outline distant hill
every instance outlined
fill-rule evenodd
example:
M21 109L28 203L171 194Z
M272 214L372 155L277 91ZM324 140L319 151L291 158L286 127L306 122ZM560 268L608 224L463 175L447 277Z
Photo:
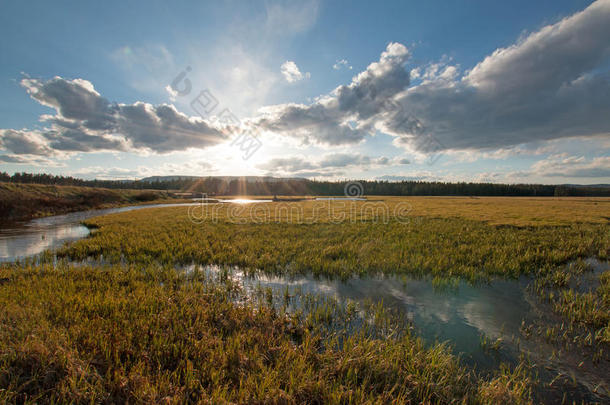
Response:
M152 176L140 180L128 181L106 180L89 180L45 174L17 173L11 175L0 171L0 182L82 186L118 189L150 189L224 196L268 196L272 195L285 196L302 196L306 195L327 196L345 195L347 189L360 195L399 196L529 196L544 197L585 196L601 196L610 197L610 184L584 185L511 184L487 183L473 183L461 182L457 183L408 180L399 181L369 180L358 180L355 186L353 181L318 181L300 178L281 178L266 176L209 176L205 177L181 175L173 176Z
M264 182L273 183L283 181L307 181L303 178L284 178L265 176L151 176L140 179L143 182L165 182L185 180L210 179L215 179L226 182L230 182L235 180L240 181L245 181L249 183Z
M567 187L578 188L610 188L610 184L591 184L587 185L577 184L562 184L561 186Z

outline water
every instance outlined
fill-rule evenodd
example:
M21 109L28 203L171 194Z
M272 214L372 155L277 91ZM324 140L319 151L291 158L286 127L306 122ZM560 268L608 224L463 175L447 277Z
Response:
M541 382L536 392L538 401L546 403L561 402L565 392L569 401L596 401L608 399L607 366L594 364L578 353L558 347L537 337L526 338L521 332L522 326L531 325L555 326L563 321L541 304L534 292L526 288L532 280L524 276L518 280L494 280L487 284L473 285L461 281L447 287L437 287L431 280L402 276L375 275L364 278L353 278L346 280L337 280L305 276L285 277L258 275L251 278L237 267L229 270L229 277L241 284L249 296L253 296L257 290L270 288L275 298L274 305L281 308L285 291L296 298L287 309L292 312L303 308L297 298L312 293L320 297L336 299L340 303L352 302L363 308L366 302L383 303L384 308L392 310L408 322L405 327L413 329L428 345L446 341L453 353L460 356L463 363L483 373L493 372L503 363L514 366L518 364L522 355L526 355L535 366ZM597 275L610 268L610 264L593 259L587 259ZM220 272L219 266L203 266L205 272ZM563 376L555 381L551 387L547 384L559 375ZM598 387L599 397L593 393L594 387ZM192 270L195 266L189 266L186 270Z
M33 256L46 250L61 247L64 243L72 241L88 236L90 232L81 222L92 217L147 208L153 208L177 206L188 206L196 204L184 203L182 204L157 204L133 206L76 212L67 214L35 219L28 222L5 224L0 228L0 262L9 262Z
M20 222L9 224L2 224L0 231L0 262L11 262L16 260L34 256L48 249L52 250L60 247L65 243L80 239L89 235L90 231L81 222L93 217L116 213L149 208L173 207L199 205L201 201L197 198L198 202L190 203L164 204L153 204L94 210L83 211L35 219L28 222ZM268 202L273 200L235 199L217 200L221 203L235 203L242 204Z
M219 202L224 203L235 203L240 204L259 203L266 203L274 201L270 199L251 199L239 198L237 199L222 199L218 200Z
M367 199L366 198L358 197L320 197L315 199L317 201L336 201L334 200L343 201L367 201Z
M322 297L335 299L342 303L353 302L361 306L366 302L380 303L410 322L415 331L428 343L448 342L455 354L461 354L464 361L470 365L475 365L482 370L490 370L496 368L500 362L516 363L519 351L515 345L510 344L518 333L523 320L531 318L533 312L532 307L526 296L525 287L528 281L525 277L518 281L497 280L489 284L477 286L462 282L447 288L436 287L429 279L418 279L406 276L399 277L382 275L344 280L317 278L310 276L283 277L259 275L251 278L235 267L230 272L230 277L241 284L247 295L253 295L255 290L271 288L275 297L281 298L286 290L292 296L301 296L305 294L315 294ZM482 337L492 340L502 339L506 343L492 353L481 346ZM219 271L218 266L206 266L206 271ZM291 309L298 309L298 304ZM195 266L189 266L190 271Z

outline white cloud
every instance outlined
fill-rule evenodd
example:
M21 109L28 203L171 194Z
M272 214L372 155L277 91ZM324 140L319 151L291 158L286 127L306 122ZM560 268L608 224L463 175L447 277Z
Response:
M610 156L605 156L588 159L582 156L569 155L565 154L554 155L539 161L532 165L531 169L531 173L542 177L568 177L579 178L584 177L601 178L603 177L610 178Z
M59 77L46 81L28 78L23 79L21 83L33 99L44 105L56 110L56 115L44 115L40 118L51 126L43 130L22 130L0 129L0 147L4 150L16 155L37 155L58 157L63 153L107 151L123 151L138 150L162 153L185 150L191 148L203 148L220 143L228 138L224 131L229 129L219 124L209 122L197 117L190 117L180 112L172 105L163 104L157 106L142 102L130 104L121 104L111 103L100 95L89 81L81 79L68 80Z
M342 60L337 60L333 67L334 70L339 70L343 68L345 68L350 70L354 69L353 68L346 59L340 59Z
M252 50L222 42L224 59L213 53L214 66L196 76L195 64L191 79L195 87L204 88L207 82L219 86L213 93L220 101L242 106L251 118L243 120L244 124L269 136L282 137L293 142L331 146L356 144L380 131L393 136L395 145L418 153L442 151L466 161L480 158L501 159L516 155L550 153L543 148L553 140L607 138L610 133L610 84L608 66L610 51L610 0L599 0L583 11L520 38L513 45L498 49L465 73L448 58L408 71L405 66L410 56L408 48L398 43L390 43L376 61L343 85L307 104L290 103L263 107L256 115L252 110L264 104L267 93L283 86L272 85L283 78L292 84L307 77L292 60L281 65L282 77L276 73L277 66L266 69L263 62L268 55L258 55ZM216 122L188 116L172 105L153 105L142 102L127 104L112 103L100 95L88 80L56 78L46 81L26 78L21 82L33 99L56 110L54 115L41 117L47 128L40 130L0 129L0 144L6 160L26 160L26 156L58 156L62 154L105 150L120 151L145 151L163 153L216 145L234 135L235 129L221 126ZM262 31L277 30L285 12L295 21L294 33L309 29L315 22L317 14L297 5L280 8L270 4ZM324 172L321 160L290 169ZM155 63L163 65L172 62L159 47ZM540 163L540 173L560 173ZM333 68L349 67L347 60L340 59ZM129 54L123 60L126 65L137 63ZM192 98L180 97L178 101L187 104Z
M607 117L610 109L610 82L608 78L607 63L610 53L610 1L604 0L594 3L586 9L527 36L507 48L498 49L460 78L459 67L450 65L450 61L430 65L423 71L412 72L412 77L422 78L421 83L406 90L394 99L401 108L379 124L379 129L399 137L397 144L421 150L427 149L419 140L422 136L434 136L436 147L445 150L456 150L501 148L524 143L568 137L610 134L610 121Z
M250 120L251 124L267 130L302 139L304 143L312 142L331 145L358 143L378 130L396 137L394 144L416 152L462 151L508 149L518 145L569 137L588 137L610 134L610 121L607 117L610 106L610 83L608 79L607 64L610 54L610 0L601 0L582 11L524 37L510 47L499 49L464 74L449 58L406 72L404 65L410 53L402 44L390 43L378 62L372 63L347 86L341 86L309 105L287 104L265 108L260 116ZM417 84L409 87L411 78L419 80Z
M312 142L329 145L353 144L362 141L373 129L371 119L387 110L386 102L409 85L409 74L404 70L404 65L409 55L407 48L397 43L390 43L382 54L378 62L371 63L366 70L355 76L350 84L337 87L331 94L321 97L315 102L309 105L299 104L285 104L267 107L261 110L259 116L248 121L250 125L257 128L301 139L305 143Z
M281 66L281 72L287 82L292 83L296 82L301 80L310 78L310 72L303 74L298 67L295 62L291 61L285 61Z
M406 165L410 163L408 159L397 157L393 158L383 157L372 157L356 153L333 153L324 155L318 159L312 159L300 156L296 156L284 158L275 158L256 166L260 169L266 171L268 175L282 175L306 177L317 177L322 176L326 177L343 175L343 169L350 168L367 169L394 166L399 166Z

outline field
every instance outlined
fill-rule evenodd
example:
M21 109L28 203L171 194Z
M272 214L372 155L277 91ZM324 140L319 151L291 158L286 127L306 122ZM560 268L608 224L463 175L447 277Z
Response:
M71 186L63 186L32 184L17 184L0 182L0 221L21 221L33 218L91 209L106 208L128 205L151 203L178 202L166 192L155 190L129 190Z
M236 205L219 204L191 209L184 207L133 212L129 214L96 218L88 222L91 227L99 228L94 237L79 241L59 254L78 259L100 255L116 261L122 258L133 263L188 263L235 265L255 271L280 274L309 272L332 277L345 277L379 272L420 274L447 277L460 276L474 281L496 275L511 277L551 268L577 258L595 256L606 259L610 253L610 235L604 214L610 212L610 200L539 200L515 199L394 198L367 202L311 201L301 203ZM518 215L520 202L525 203L525 209Z
M0 363L0 399L9 402L51 402L272 403L528 403L542 400L535 370L527 359L484 373L468 368L442 343L427 345L398 316L375 304L361 306L308 296L274 295L268 290L250 296L222 270L217 273L182 270L190 264L237 266L252 275L293 276L303 274L342 279L400 274L433 279L441 287L460 279L483 285L491 280L528 277L541 307L549 306L549 318L556 316L561 327L550 330L548 325L524 325L530 334L539 329L542 338L580 357L580 361L605 370L610 361L610 271L598 275L594 288L583 292L573 283L593 273L584 259L595 257L606 262L610 254L610 198L425 198L369 197L368 201L309 201L290 203L222 204L140 210L87 220L93 235L60 249L56 265L50 252L35 261L0 266ZM304 302L300 311L288 311L290 301Z

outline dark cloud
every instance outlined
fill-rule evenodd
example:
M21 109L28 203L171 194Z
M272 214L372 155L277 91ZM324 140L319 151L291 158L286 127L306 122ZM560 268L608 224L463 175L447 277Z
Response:
M60 77L55 77L47 81L28 78L22 80L21 84L32 98L44 105L55 109L58 114L56 118L76 121L85 128L95 130L107 130L113 128L113 116L117 107L113 106L96 91L91 83L82 79L66 80Z
M10 129L6 130L0 130L0 148L10 151L14 154L19 155L49 155L53 153L52 149L47 146L45 138L40 133L36 131L31 132L29 131L15 130Z
M63 129L56 129L44 132L44 136L48 141L48 146L56 151L73 152L93 152L103 150L123 151L128 150L125 140L114 138L103 135L92 135L79 129L61 128Z
M306 143L311 142L332 145L350 144L357 143L364 139L369 132L350 126L346 120L344 114L337 109L336 100L325 100L308 106L292 104L268 107L264 109L263 115L255 119L252 124L255 128L300 138Z
M600 135L610 133L610 82L606 63L610 55L610 1L598 1L583 11L529 35L510 47L497 50L459 79L454 75L434 75L397 96L395 100L401 107L382 125L387 131L400 137L397 143L411 146L419 150L472 149L495 148L563 137Z
M0 130L0 142L2 149L17 154L26 154L51 156L59 152L83 152L106 151L146 150L162 153L184 150L190 148L204 148L226 140L227 136L220 127L216 127L202 119L191 117L177 111L173 105L153 105L141 102L137 102L131 105L111 103L97 93L91 83L82 79L67 80L59 77L46 81L28 78L23 79L21 83L33 99L56 110L56 116L45 115L40 118L51 126L43 131L11 130Z
M582 11L528 35L509 47L498 49L464 74L447 59L407 72L404 66L409 54L403 44L391 43L376 62L354 78L351 84L339 87L333 92L310 105L283 105L271 107L251 123L260 128L318 143L334 145L357 143L377 130L394 135L396 145L426 153L453 150L493 149L566 137L606 135L610 132L610 75L608 71L608 60L610 56L610 0L601 0ZM409 88L411 76L417 81Z
M203 119L191 117L177 111L173 105L163 105L155 106L141 102L130 105L121 105L117 119L117 131L125 136L132 146L138 149L149 149L159 153L183 150L190 148L203 148L217 144L227 139L220 128L216 128Z
M64 166L55 161L41 156L26 154L21 155L9 154L0 155L0 162L4 163L17 164L22 164L42 166L53 167L57 167Z

